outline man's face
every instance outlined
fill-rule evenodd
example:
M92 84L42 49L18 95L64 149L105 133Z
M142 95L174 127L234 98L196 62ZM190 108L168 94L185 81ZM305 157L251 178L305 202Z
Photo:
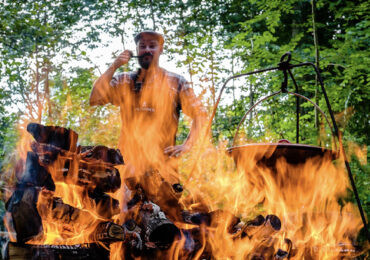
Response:
M145 34L142 34L140 39L138 43L137 44L137 52L138 56L142 56L138 59L140 66L144 69L148 69L150 65L158 65L159 57L163 50L163 46L161 46L155 35L147 34L143 33Z

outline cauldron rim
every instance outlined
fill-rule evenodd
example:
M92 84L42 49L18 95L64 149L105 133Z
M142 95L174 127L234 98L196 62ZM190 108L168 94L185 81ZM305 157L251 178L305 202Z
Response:
M324 147L317 146L305 144L287 143L247 143L249 144L240 145L231 147L226 150L229 152L231 152L236 149L243 149L251 147L270 147L274 149L285 148L291 148L309 150L315 150L325 152L327 152L336 153L332 150L328 149Z
M298 163L303 162L308 158L316 156L324 157L325 156L330 156L334 160L338 158L338 153L332 150L323 147L304 144L288 143L251 143L232 147L227 149L228 155L233 157L237 164L238 158L244 152L251 152L255 151L256 154L265 154L264 158L267 159L271 157L271 159L279 157L284 157L292 163L294 164Z

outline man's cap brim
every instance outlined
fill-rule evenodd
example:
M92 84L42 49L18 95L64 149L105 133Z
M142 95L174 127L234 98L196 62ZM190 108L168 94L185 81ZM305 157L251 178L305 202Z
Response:
M149 31L143 31L137 34L134 38L135 44L137 44L142 36L143 34L147 34L155 36L162 45L164 41L164 39L163 35L157 32L148 30Z

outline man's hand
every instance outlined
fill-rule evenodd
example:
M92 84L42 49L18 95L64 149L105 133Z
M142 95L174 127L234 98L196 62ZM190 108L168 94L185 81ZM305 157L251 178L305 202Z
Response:
M117 69L123 65L127 64L129 61L132 55L132 52L130 50L126 50L119 54L119 55L115 60L112 65L113 65L115 69Z
M181 144L183 145L171 146L170 146L164 149L164 153L170 157L177 157L181 155L181 154L186 152L190 150L190 146L185 144Z

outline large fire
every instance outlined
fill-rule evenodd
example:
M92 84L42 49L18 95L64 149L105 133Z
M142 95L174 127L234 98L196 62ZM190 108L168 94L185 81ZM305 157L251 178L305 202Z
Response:
M6 218L7 225L12 241L29 245L59 245L96 244L109 250L110 259L134 258L181 259L334 259L344 256L353 256L360 253L355 242L362 225L361 220L354 205L344 200L349 186L342 158L335 153L319 147L289 144L253 144L227 149L226 143L220 141L217 146L204 141L181 158L166 158L161 150L147 140L168 141L168 136L157 137L159 130L166 123L166 116L158 119L159 125L146 125L147 118L135 118L141 124L139 129L135 124L124 127L132 127L137 135L126 137L123 160L119 151L102 146L90 147L77 146L77 133L64 128L30 124L20 146L25 168L9 203ZM174 109L160 106L165 102L149 92L154 107L159 110ZM39 225L29 226L30 220ZM126 159L132 164L123 164ZM130 142L141 144L130 146ZM24 212L30 216L21 216Z
M206 149L196 149L183 158L179 176L182 182L186 184L179 203L185 212L200 219L200 223L192 223L171 219L180 231L169 249L153 254L158 258L180 259L185 258L203 259L211 256L216 259L268 259L273 256L279 259L288 258L287 253L291 259L336 259L342 255L352 256L357 254L354 242L362 225L354 204L341 202L339 198L344 197L349 186L342 160L329 151L310 147L285 144L247 145L230 149L226 152L226 144L221 143L216 147L208 144ZM83 154L70 152L62 155L48 168L55 183L55 190L41 189L37 201L37 208L42 220L42 232L27 242L27 244L70 245L99 242L103 246L109 246L98 239L96 235L99 224L109 221L122 225L130 214L124 205L118 213L113 209L104 209L112 211L103 216L96 203L88 197L87 186L93 183L82 184L78 176L78 164L73 170L67 182L63 177L66 161L75 159ZM110 247L110 259L119 259L123 257L123 242L111 242ZM127 198L123 199L127 193L127 185L123 185L120 189L108 195L122 203L127 203ZM156 248L155 244L143 240L144 246ZM147 185L158 185L162 180L156 180ZM156 194L158 194L158 187L150 187ZM125 166L119 166L122 173ZM120 175L123 181L126 176Z

